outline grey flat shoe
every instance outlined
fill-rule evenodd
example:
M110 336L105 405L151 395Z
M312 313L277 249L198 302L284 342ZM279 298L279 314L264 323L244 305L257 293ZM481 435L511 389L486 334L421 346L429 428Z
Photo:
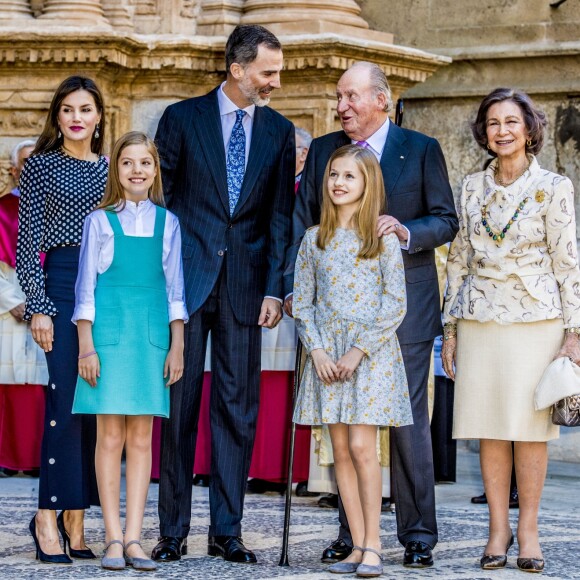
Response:
M332 573L339 574L348 574L356 572L358 567L360 566L360 563L354 562L345 562L341 561L335 563L328 567L328 571ZM352 551L357 550L364 552L363 548L357 546L353 546Z
M379 557L380 563L376 565L372 565L361 563L356 569L356 575L359 577L380 577L383 573L383 557L378 551L371 548L364 548L363 551L373 553Z
M101 560L101 568L109 570L120 570L124 569L126 565L124 557L108 557L106 554L109 547L114 544L124 545L120 540L113 540L106 544L102 559Z
M140 541L136 540L132 540L124 546L125 553L124 560L128 566L132 566L134 570L145 571L155 571L157 568L157 564L152 560L148 558L133 558L127 555L126 551L128 547L134 544L141 546Z

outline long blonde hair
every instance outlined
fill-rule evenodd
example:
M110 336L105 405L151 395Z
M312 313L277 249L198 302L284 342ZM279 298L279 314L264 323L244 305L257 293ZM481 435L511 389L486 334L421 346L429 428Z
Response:
M125 197L123 188L119 177L118 162L122 152L126 147L134 145L145 145L154 162L157 172L152 185L149 191L149 199L156 205L165 207L162 184L159 155L154 141L142 132L134 131L125 134L117 140L114 146L110 161L108 177L103 199L96 209L106 209L114 211L121 211L125 206Z
M353 218L354 228L361 240L361 245L357 257L370 259L377 257L382 250L382 240L378 237L377 230L378 217L386 208L386 198L383 178L380 166L375 156L372 152L357 145L345 145L334 152L330 158L326 167L323 182L323 195L320 224L316 242L318 247L323 250L333 237L338 224L338 211L330 196L328 188L328 180L332 163L338 158L352 157L355 161L364 178L364 189L360 204Z

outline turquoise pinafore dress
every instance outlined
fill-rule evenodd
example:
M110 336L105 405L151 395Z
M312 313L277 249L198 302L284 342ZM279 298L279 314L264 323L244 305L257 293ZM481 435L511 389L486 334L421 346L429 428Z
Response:
M153 237L125 236L117 214L111 211L105 211L114 234L114 256L111 266L97 278L95 293L95 320L93 326L93 340L100 362L100 375L94 388L79 376L77 382L72 412L85 414L151 415L169 417L169 390L166 386L163 372L170 341L170 333L167 301L166 282L162 264L164 231L166 212L165 208L157 207Z

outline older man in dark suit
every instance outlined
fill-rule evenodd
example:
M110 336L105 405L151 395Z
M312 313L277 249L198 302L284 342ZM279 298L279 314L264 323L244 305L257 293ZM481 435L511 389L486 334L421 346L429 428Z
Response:
M376 156L382 168L387 196L387 215L379 217L380 234L395 233L400 240L405 268L408 312L397 333L401 347L409 385L414 425L391 429L392 452L398 538L405 547L404 564L413 568L433 565L432 550L437 541L433 465L427 401L427 384L434 337L441 334L439 290L433 249L452 240L459 227L443 154L437 141L420 133L400 128L388 120L388 112L392 106L390 89L384 72L375 64L358 62L343 74L337 85L337 110L343 130L316 139L312 142L298 193L293 219L293 244L289 251L285 287L287 294L292 293L293 267L304 230L319 222L324 170L332 152L345 144L356 143L371 150ZM360 552L351 553L352 545L345 514L341 511L341 535L323 553L323 562L347 558L360 559ZM291 314L291 296L287 297L285 308Z
M259 399L261 327L273 328L282 316L284 258L290 237L294 179L295 145L293 124L267 106L272 91L279 88L283 57L279 40L262 26L236 26L226 44L227 81L206 95L169 106L160 120L156 140L160 152L163 181L168 206L181 220L186 298L190 316L185 339L185 370L182 380L171 387L171 417L163 423L159 498L160 540L152 553L153 559L163 561L178 560L186 551L186 539L190 528L192 474L208 331L212 336L212 381L210 411L212 448L210 490L210 520L208 554L236 562L256 563L256 556L242 544L241 528L244 494L253 447Z

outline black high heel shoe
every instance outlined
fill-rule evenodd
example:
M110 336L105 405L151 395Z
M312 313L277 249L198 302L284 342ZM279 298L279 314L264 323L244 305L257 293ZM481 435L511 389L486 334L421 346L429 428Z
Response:
M485 570L501 569L505 567L507 563L507 554L509 550L514 543L514 536L512 532L506 548L506 553L503 555L492 555L484 554L480 561L481 568Z
M96 557L90 548L83 549L81 550L73 549L70 542L70 538L64 524L64 516L63 516L65 509L57 516L57 526L63 540L65 555L67 551L67 544L70 556L70 557L80 559L95 559Z
M45 563L60 564L72 564L72 560L64 553L60 554L50 555L43 552L40 546L36 532L36 528L35 515L31 521L29 526L29 530L33 538L36 548L36 559L41 561Z

